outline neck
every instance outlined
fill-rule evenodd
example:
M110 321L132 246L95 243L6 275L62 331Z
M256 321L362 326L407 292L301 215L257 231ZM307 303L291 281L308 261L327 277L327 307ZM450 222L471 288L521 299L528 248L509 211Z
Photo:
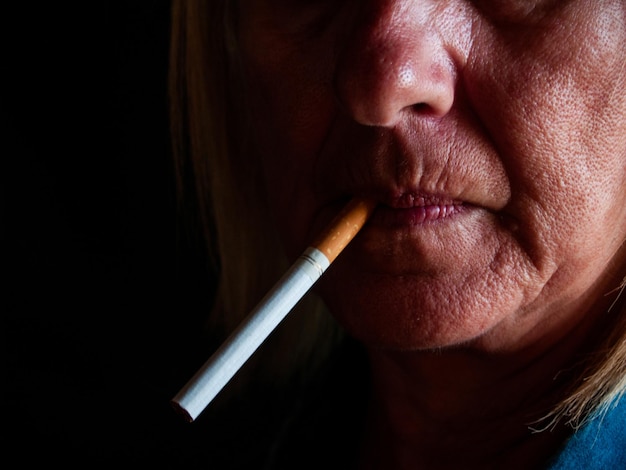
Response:
M564 425L539 432L542 426L541 420L563 396L563 389L573 378L572 366L580 359L580 351L587 346L592 319L588 318L549 348L528 347L523 350L503 353L487 353L469 345L452 349L424 352L392 352L373 349L369 350L372 368L373 391L365 449L362 461L368 463L363 468L420 468L437 469L460 468L502 468L515 469L536 468L552 454L569 432Z

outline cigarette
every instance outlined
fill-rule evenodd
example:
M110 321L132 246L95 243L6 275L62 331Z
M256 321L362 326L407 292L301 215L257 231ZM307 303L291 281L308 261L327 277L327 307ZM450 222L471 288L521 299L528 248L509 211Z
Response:
M263 342L322 275L328 267L361 229L374 210L375 202L355 197L343 209L313 243L300 256L236 329L176 395L171 401L174 408L189 422L193 422Z

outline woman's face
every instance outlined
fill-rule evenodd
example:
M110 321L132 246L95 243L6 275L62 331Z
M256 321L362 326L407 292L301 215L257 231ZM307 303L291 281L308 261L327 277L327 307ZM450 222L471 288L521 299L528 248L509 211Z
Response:
M247 0L239 2L238 34L256 143L262 163L273 214L289 255L295 257L353 194L374 197L380 205L367 225L316 286L335 316L351 333L368 343L402 349L431 348L470 342L485 349L510 349L560 334L589 307L589 302L611 288L599 281L626 236L626 3L622 0Z

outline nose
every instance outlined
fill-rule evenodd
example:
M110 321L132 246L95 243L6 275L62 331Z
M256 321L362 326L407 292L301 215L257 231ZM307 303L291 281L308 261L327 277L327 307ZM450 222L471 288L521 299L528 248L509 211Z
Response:
M434 12L424 8L423 2L394 1L390 0L376 1L365 0L363 8L355 18L351 30L346 36L340 52L334 78L335 91L339 101L347 113L359 123L370 126L393 127L403 116L412 113L422 116L443 117L453 106L456 77L455 67L446 49L441 30L433 20Z

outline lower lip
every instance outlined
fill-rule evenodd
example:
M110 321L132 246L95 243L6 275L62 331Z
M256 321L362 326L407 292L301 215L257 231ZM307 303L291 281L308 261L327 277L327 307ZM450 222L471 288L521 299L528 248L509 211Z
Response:
M431 223L439 222L450 218L464 211L465 206L461 204L443 204L441 205L431 205L417 206L409 208L392 208L388 206L378 206L369 222L373 225L379 225L396 228L418 226Z

